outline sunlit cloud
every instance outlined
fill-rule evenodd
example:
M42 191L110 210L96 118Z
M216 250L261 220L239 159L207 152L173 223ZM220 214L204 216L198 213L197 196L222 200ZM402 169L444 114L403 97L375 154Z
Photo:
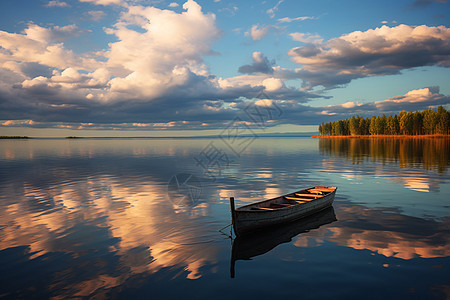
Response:
M450 29L443 26L434 27L425 25L417 26L402 25L394 27L382 26L382 27L365 31L356 31L325 42L293 48L288 53L296 63L302 65L301 75L305 82L305 86L314 86L321 85L327 87L331 87L348 83L353 79L365 77L398 74L403 70L416 67L433 65L445 67L450 67Z
M390 213L355 205L341 207L339 211L341 226L328 228L333 234L328 240L338 243L340 245L360 250L366 249L387 257L393 257L407 260L419 257L424 258L428 258L445 257L450 255L450 249L447 234L444 229L448 224L448 219L444 218L439 222L432 220L427 220L411 217L404 215ZM363 228L357 224L360 215L365 217L365 224ZM420 230L414 230L414 224L420 223ZM427 230L431 230L434 233L431 239ZM438 231L435 228L443 228Z
M278 19L278 21L284 23L288 23L296 21L300 21L309 20L317 19L317 17L306 16L302 16L300 17L292 18L286 17Z
M142 6L137 2L126 2L115 0L83 0L96 5L121 5L119 18L103 30L112 40L104 49L93 52L78 52L68 47L76 40L93 33L74 24L62 26L47 26L28 23L23 31L18 33L0 31L0 119L5 126L53 127L74 129L143 128L132 124L160 124L189 122L189 128L213 129L235 118L237 110L245 108L247 101L254 98L264 90L286 113L276 123L298 124L325 121L331 116L366 110L366 113L392 110L425 107L446 103L448 98L431 89L429 94L419 95L410 93L374 103L359 103L349 99L348 103L321 108L300 104L327 96L307 88L319 85L331 88L347 83L356 78L389 74L417 65L448 65L448 55L436 55L448 48L448 29L444 27L410 26L402 25L392 28L385 26L364 32L355 32L327 41L317 34L296 32L290 34L292 39L306 45L289 50L292 59L302 65L295 69L282 67L261 51L253 51L248 62L235 69L243 75L227 77L216 76L205 61L205 57L222 55L214 50L214 43L223 37L223 32L217 27L215 14L204 11L199 4L191 0L183 4L181 12L149 6ZM283 32L286 27L256 24L245 34L257 42L269 34ZM103 10L90 10L83 15L93 21L99 21L107 15ZM148 129L177 129L182 127L147 125ZM281 18L281 24L310 17ZM34 125L26 124L19 120L34 120ZM95 122L96 126L80 125ZM4 124L7 120L18 122ZM415 59L403 59L406 55ZM392 62L392 57L400 57Z
M208 213L208 205L203 203L191 208L191 212L202 211L194 216L186 212L177 214L169 205L159 205L160 202L167 203L167 199L160 199L165 193L164 185L147 179L145 184L140 184L130 190L130 186L119 183L107 176L98 176L94 179L86 178L73 185L57 185L47 189L24 182L22 200L17 203L6 205L0 213L1 219L11 225L3 228L0 250L16 247L28 247L30 252L29 260L50 256L55 252L69 254L70 257L80 257L80 247L70 239L73 234L77 234L76 240L89 246L91 234L103 238L105 243L95 251L114 251L120 260L120 265L126 267L127 271L118 276L111 274L91 274L73 281L66 281L64 289L74 295L89 295L100 289L109 289L124 283L126 279L137 274L152 274L164 268L179 268L185 271L178 275L191 279L201 278L206 267L216 264L218 248L213 245L204 248L201 236L206 234L196 220ZM36 217L38 205L51 205L58 208ZM176 234L165 235L178 223L189 224L189 230L180 229ZM170 217L172 224L161 225L161 218ZM83 226L90 229L88 235L78 232ZM97 155L95 151L81 154L87 157ZM75 153L60 153L69 156Z
M302 33L297 32L289 34L294 41L297 41L305 43L320 43L324 40L323 39L320 35L308 33Z
M354 115L358 114L363 116L384 113L391 113L395 114L402 110L422 110L441 105L445 105L450 103L450 96L441 94L439 92L439 87L426 87L428 88L419 89L410 91L403 95L394 96L387 99L379 101L362 103L358 102L347 102L343 104L335 105L329 105L323 108L322 113L329 113L338 114L342 116Z
M56 0L52 0L48 2L45 6L50 7L70 7L70 5L68 3L61 1Z
M252 25L251 29L245 33L245 35L251 37L254 41L258 41L260 40L271 33L276 33L281 31L285 29L282 27L274 25L264 25L254 24L256 25Z
M84 2L91 3L97 5L104 5L102 6L111 5L123 5L125 4L124 0L79 0L80 2Z

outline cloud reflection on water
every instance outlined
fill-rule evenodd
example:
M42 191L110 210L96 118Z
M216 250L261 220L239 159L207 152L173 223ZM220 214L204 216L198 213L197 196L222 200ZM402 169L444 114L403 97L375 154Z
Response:
M426 258L446 257L450 255L450 217L445 217L438 220L417 218L400 214L398 212L380 209L371 209L361 205L347 204L339 205L339 211L338 218L340 222L339 227L331 227L327 228L333 233L327 239L342 246L349 247L359 250L366 249L379 254L389 257L394 257L409 260L417 257Z
M445 178L433 175L441 171L435 167L429 172L415 166L402 168L395 166L396 157L389 158L394 162L392 168L367 158L355 166L334 158L341 152L330 152L321 145L322 156L314 152L309 147L295 148L304 141L289 139L277 144L261 139L248 149L249 153L233 164L222 180L205 188L204 199L190 207L176 207L167 197L167 184L171 176L194 165L193 157L209 141L164 141L156 143L152 141L87 141L68 143L64 140L27 143L16 142L0 145L0 174L0 257L17 257L14 267L30 271L25 280L31 280L37 289L41 288L33 274L40 277L45 270L50 295L60 297L101 295L112 289L147 277L178 279L205 279L205 276L229 268L222 265L229 253L223 250L223 238L217 230L229 223L228 197L237 195L237 201L244 203L277 196L299 186L316 184L322 179L314 173L329 172L332 181L341 176L353 182L364 183L365 177L384 178L412 189L434 191L439 197L439 186ZM449 217L427 218L412 217L397 209L397 201L386 208L371 208L353 203L359 200L357 196L345 192L353 187L341 186L334 206L339 221L293 237L292 246L305 248L334 246L333 251L338 251L342 248L370 251L387 257L408 260L415 258L442 258L450 256ZM379 188L374 186L364 194L373 193ZM22 278L19 273L15 278L21 283ZM426 165L437 166L432 160ZM399 196L401 189L395 191Z
M8 248L24 246L28 247L31 260L57 253L66 253L74 259L84 256L93 264L98 264L98 257L90 261L88 253L100 251L100 257L110 253L118 258L118 262L108 261L116 271L97 274L94 278L78 278L65 287L72 295L87 296L96 290L120 285L130 277L140 273L151 274L164 268L185 269L178 276L184 276L189 279L196 279L202 276L201 269L204 265L215 265L218 249L215 245L213 236L203 225L202 217L209 215L209 203L201 203L180 213L166 197L164 185L146 180L123 182L126 178L118 176L99 176L95 178L88 178L68 184L55 183L46 187L33 186L29 183L23 182L24 196L0 210L1 227L0 251ZM92 238L96 240L94 245L90 246ZM121 269L120 275L113 275ZM101 244L107 247L96 247Z

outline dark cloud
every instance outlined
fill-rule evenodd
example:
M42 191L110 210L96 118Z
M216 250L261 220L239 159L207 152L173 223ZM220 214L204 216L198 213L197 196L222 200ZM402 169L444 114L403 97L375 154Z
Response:
M251 65L244 65L240 67L239 67L238 71L241 73L246 74L261 73L268 74L272 74L274 70L273 70L272 66L276 63L274 61L270 62L269 59L260 52L254 52L252 56L253 61Z
M22 63L21 66L21 70L24 75L31 78L34 78L39 76L48 77L48 78L52 76L52 69L47 66L38 63L32 62L28 62L30 63Z

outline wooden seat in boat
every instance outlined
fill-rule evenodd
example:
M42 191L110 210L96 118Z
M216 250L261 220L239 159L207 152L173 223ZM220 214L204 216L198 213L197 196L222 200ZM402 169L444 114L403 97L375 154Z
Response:
M312 200L315 200L313 199L304 198L292 197L288 196L284 196L284 198L288 200L292 200L298 202L308 202Z
M303 197L316 197L314 198L323 197L320 195L310 194L306 194L300 193L302 194L298 193L295 193L296 196Z

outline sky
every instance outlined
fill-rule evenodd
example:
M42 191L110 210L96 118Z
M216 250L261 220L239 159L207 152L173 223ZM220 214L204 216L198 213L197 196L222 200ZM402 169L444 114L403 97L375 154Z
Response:
M364 116L395 114L402 110L415 111L440 106L450 109L450 2L446 0L351 1L315 0L235 1L217 0L199 1L101 0L1 0L0 5L0 135L59 136L185 136L218 134L232 125L267 133L316 131L318 124L357 115Z

